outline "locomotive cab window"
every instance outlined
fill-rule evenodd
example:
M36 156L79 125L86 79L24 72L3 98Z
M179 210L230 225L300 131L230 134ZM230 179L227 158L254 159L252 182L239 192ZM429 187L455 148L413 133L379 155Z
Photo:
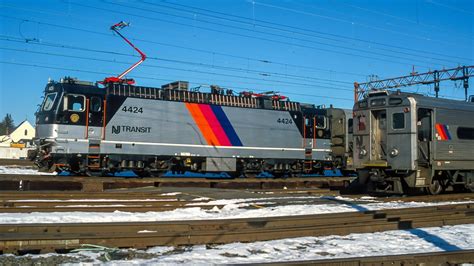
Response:
M48 93L45 98L42 109L44 111L48 111L52 109L57 93Z
M403 113L394 113L392 116L392 128L395 129L404 129L405 127L405 114Z
M85 98L83 95L69 94L64 97L64 110L78 112L83 112L85 109Z
M316 124L317 125L315 125L317 129L325 129L326 127L326 117L322 115L317 115L315 118Z
M101 110L101 99L99 97L93 96L90 100L90 110L93 112L100 112Z

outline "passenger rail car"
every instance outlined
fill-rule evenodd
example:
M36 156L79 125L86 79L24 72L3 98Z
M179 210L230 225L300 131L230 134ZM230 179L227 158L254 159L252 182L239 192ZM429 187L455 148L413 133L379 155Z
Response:
M351 163L348 143L349 135L347 128L350 118L346 110L331 108L316 108L312 105L289 101L274 96L256 97L251 95L235 96L216 87L212 87L212 93L205 93L188 90L188 83L179 81L156 88L109 83L102 89L95 84L68 78L57 82L49 82L45 89L45 98L37 113L36 143L38 148L33 156L42 171L70 171L76 174L101 175L130 169L140 176L159 175L166 171L226 172L235 176L254 174L267 171L276 176L291 175L298 173L319 173L325 168L344 168Z
M360 182L368 185L370 191L405 193L411 190L425 190L431 194L438 194L448 187L474 189L474 103L429 97L415 94L396 92L376 91L368 94L366 98L356 103L354 107L354 166L357 170Z

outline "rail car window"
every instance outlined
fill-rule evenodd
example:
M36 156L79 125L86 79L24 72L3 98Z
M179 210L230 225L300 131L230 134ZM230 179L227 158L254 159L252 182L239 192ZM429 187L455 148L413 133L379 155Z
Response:
M392 128L395 129L401 129L405 128L405 114L403 113L394 113L392 116Z
M85 98L83 95L79 95L69 94L70 95L66 95L64 99L64 109L70 111L80 112L84 111L85 103Z
M349 134L353 134L353 118L349 118L351 119L348 119L348 132Z
M474 128L462 127L458 127L457 131L457 135L458 139L473 140L474 140Z
M358 104L359 108L365 108L369 105L368 104L366 100L362 101L361 100Z
M366 129L366 118L367 117L363 116L360 115L356 117L356 123L358 127L358 131L365 131Z
M50 93L46 95L43 105L42 110L44 111L48 111L52 109L57 93Z
M101 110L101 99L98 97L94 97L96 96L92 97L91 96L90 103L90 110L93 112L100 112Z
M402 103L404 101L400 98L390 98L389 100L389 104L392 105L397 105Z
M383 98L381 99L375 99L371 101L371 106L382 106L386 104L386 100Z

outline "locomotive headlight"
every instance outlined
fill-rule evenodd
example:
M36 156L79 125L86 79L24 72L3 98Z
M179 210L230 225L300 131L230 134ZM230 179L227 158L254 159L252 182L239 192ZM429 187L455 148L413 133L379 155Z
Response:
M395 157L399 155L399 150L395 148L393 148L390 152L390 156L393 157Z
M359 153L360 157L362 157L366 155L367 155L367 151L365 149L361 149Z

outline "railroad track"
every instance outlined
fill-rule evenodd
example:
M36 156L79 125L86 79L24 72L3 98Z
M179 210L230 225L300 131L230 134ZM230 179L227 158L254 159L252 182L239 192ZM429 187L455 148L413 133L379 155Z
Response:
M437 206L376 211L356 212L316 215L276 217L267 217L243 219L201 220L158 222L93 223L37 224L0 224L0 252L21 254L31 252L48 252L63 251L77 248L84 244L93 244L111 247L126 248L145 248L153 246L170 245L217 244L235 242L248 242L306 236L345 235L352 233L370 233L379 231L408 229L424 227L474 223L474 204L457 204Z
M272 262L271 265L338 265L351 266L374 265L458 265L464 263L474 263L474 249L457 251L434 252L410 254L396 255L374 256L353 258L331 259L319 260L297 261L287 261L279 263Z
M131 212L164 211L180 208L199 207L205 209L210 209L214 207L220 208L224 205L208 205L209 200L196 199L199 195L177 194L162 194L158 191L151 191L131 192L127 190L117 191L87 193L78 191L76 192L36 192L32 191L10 192L6 192L0 193L0 213L62 212L84 211L91 212L107 212L120 211ZM338 195L337 191L323 190L319 189L301 190L296 189L294 190L267 190L263 193L270 193L280 198L287 197L292 200L298 199L300 196L313 195L315 199L301 198L309 204L324 204L324 199L329 203L340 202L343 204L348 204L347 200L337 198L333 197ZM372 198L376 202L432 202L455 201L468 201L474 199L474 194L450 194L431 196L393 197L388 197ZM367 201L360 195L355 196L345 196L354 200L354 202L362 202ZM258 203L258 207L267 207L277 205L279 203L268 203L266 204ZM319 198L319 203L314 202Z
M35 167L34 162L29 160L23 159L0 159L0 166L22 166Z
M75 191L96 192L119 188L156 187L193 187L216 188L247 189L264 189L287 188L306 188L310 187L325 188L342 188L348 185L354 177L297 177L284 179L268 178L188 178L180 177L176 178L172 177L148 178L122 177L89 177L67 176L45 175L9 174L0 174L0 190L6 191L27 190L62 190Z
M118 211L135 212L162 211L173 210L177 208L199 207L205 209L209 209L215 207L222 207L222 205L207 205L208 200L201 200L185 199L180 195L161 194L156 191L135 192L123 191L86 193L82 192L39 192L25 191L23 192L8 192L0 193L0 213L19 213L42 212L71 212L76 211L99 212L109 212Z
M204 209L211 209L215 207L222 208L224 205L213 205L205 204L209 200L203 201L167 200L158 200L148 199L146 200L134 200L120 201L116 200L100 201L83 201L85 200L75 201L70 200L64 201L43 201L39 200L29 201L19 201L11 200L0 202L0 213L20 213L43 212L73 212L77 211L88 212L112 212L116 211L131 212L165 211L173 210L179 208L191 208L198 207Z

